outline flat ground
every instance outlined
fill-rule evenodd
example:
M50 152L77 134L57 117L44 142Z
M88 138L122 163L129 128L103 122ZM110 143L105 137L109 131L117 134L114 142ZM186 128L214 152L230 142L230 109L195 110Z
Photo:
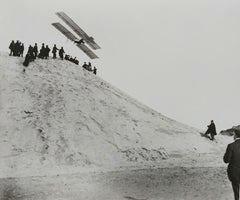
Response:
M100 173L101 172L89 173L82 173L67 175L60 175L48 177L33 177L11 178L4 178L0 179L0 188L1 200L75 200L159 200L228 200L233 198L231 187L226 174L226 168L220 167L216 168L210 167L186 168L183 167L179 168L146 169L138 170L119 171Z

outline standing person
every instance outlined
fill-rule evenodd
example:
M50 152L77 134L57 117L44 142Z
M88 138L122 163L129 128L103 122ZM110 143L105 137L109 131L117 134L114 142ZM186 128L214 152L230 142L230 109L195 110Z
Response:
M36 42L33 48L34 58L35 60L38 54L38 47Z
M63 54L65 53L63 47L61 47L61 49L59 51L59 56L63 61L63 56L64 58Z
M47 59L49 58L50 47L49 49L48 45L46 45L45 49L44 58Z
M97 75L95 74L97 74L97 69L94 65L93 74Z
M20 41L17 40L14 46L13 51L13 56L20 56Z
M29 59L29 63L30 62L34 60L33 49L34 48L30 45L29 44L27 55L28 53L28 58L26 54L27 59Z
M234 142L229 144L228 145L225 153L223 159L225 163L229 163L228 166L227 170L228 176L229 179L232 184L232 188L234 193L234 196L235 200L239 200L239 194L240 176L240 130L238 129L234 129Z
M23 57L24 48L24 44L22 43L21 42L20 49L20 56Z
M57 58L56 57L56 53L58 49L59 50L56 46L56 44L54 44L54 46L52 50L53 55L53 59Z
M45 49L45 45L46 44L42 43L42 48L41 46L40 52L38 56L39 58L43 59L44 57Z
M211 124L207 126L209 127L208 128L205 134L207 136L209 133L211 136L211 138L209 139L214 140L214 136L217 135L216 131L216 127L214 122L215 121L211 120Z
M10 54L8 55L12 56L13 54L13 52L15 44L14 40L13 39L9 46L10 52Z

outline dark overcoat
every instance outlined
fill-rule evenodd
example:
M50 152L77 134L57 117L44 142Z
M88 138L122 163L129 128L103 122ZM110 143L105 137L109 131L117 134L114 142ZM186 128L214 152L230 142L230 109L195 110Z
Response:
M212 135L216 135L217 134L216 129L216 127L214 123L211 123L208 127L207 133L211 133Z
M225 163L229 163L227 171L228 173L229 180L233 182L240 183L240 139L237 139L235 142L231 143L228 145L225 153L223 159Z

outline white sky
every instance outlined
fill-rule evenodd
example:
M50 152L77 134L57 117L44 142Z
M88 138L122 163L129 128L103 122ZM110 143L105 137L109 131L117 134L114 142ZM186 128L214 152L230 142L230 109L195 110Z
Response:
M101 59L92 61L93 65L97 66L99 75L104 79L150 107L176 120L204 130L212 118L215 120L218 131L240 124L240 110L239 106L240 98L240 92L239 88L240 82L240 23L240 0L234 0L108 0L0 0L0 51L7 51L11 40L19 40L25 43L25 49L30 44L37 42L40 48L42 42L51 46L56 43L58 47L63 46L66 52L73 56L77 56L81 63L90 61L84 54L51 25L52 22L59 22L68 28L69 27L54 14L58 11L64 11L88 33L103 48L95 52Z

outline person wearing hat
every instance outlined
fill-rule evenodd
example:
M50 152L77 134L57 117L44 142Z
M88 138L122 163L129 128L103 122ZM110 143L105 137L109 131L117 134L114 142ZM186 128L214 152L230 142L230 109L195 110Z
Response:
M9 46L10 52L10 54L8 55L12 56L13 54L14 49L15 45L15 43L13 39Z
M59 50L56 46L56 45L55 43L53 49L52 47L53 59L56 59L56 54L57 50Z
M95 74L97 74L97 69L94 65L93 74L97 75Z
M63 47L61 47L61 49L59 51L59 57L63 60L64 55L63 54L65 53Z
M228 145L225 153L223 159L225 163L228 163L228 166L227 171L228 177L232 185L233 193L234 191L234 196L235 200L239 200L239 194L240 176L240 130L238 129L233 129L234 133L234 142L229 144Z
M208 125L208 128L205 134L207 136L209 133L211 136L211 138L209 139L214 140L214 136L217 135L216 128L215 124L213 120L212 119L210 125Z

